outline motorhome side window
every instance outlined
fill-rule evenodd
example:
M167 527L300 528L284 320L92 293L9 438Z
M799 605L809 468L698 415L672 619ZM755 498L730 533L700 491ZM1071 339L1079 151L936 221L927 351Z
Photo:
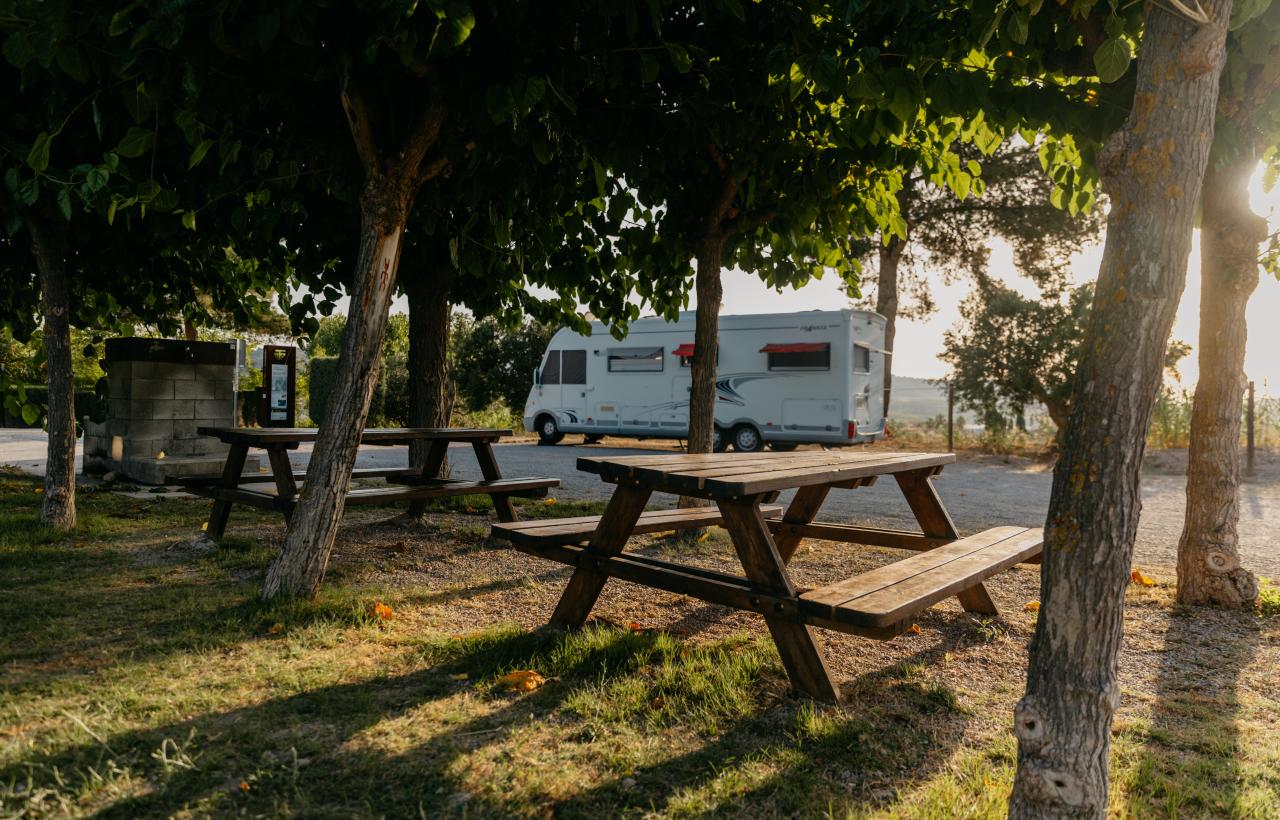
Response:
M563 384L583 385L587 383L586 372L587 367L586 350L562 350L561 379Z
M858 343L854 343L852 360L853 372L858 373L869 373L871 369L871 351L870 347Z
M559 385L561 382L561 351L557 350L548 351L547 357L540 374L539 383L545 385Z
M809 371L830 370L830 343L773 343L766 346L760 350L768 355L768 369L772 371L802 370Z
M679 344L672 352L672 355L679 358L679 367L686 369L691 368L695 348L693 344L689 343ZM719 365L719 350L717 347L716 356L716 364Z
M631 347L627 348L608 348L608 372L663 372L663 365L664 349L660 347Z

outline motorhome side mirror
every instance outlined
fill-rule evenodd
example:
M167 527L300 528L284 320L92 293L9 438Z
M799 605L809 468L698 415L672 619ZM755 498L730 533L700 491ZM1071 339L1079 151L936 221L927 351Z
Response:
M533 372L533 382L535 386L542 386L540 370L541 369L535 368Z

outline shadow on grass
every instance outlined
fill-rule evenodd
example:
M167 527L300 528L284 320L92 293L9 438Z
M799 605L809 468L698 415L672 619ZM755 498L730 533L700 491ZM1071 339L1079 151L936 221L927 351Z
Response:
M742 638L711 647L689 649L667 634L592 627L577 633L523 632L507 629L427 645L420 650L429 668L316 688L252 705L96 739L46 757L0 769L0 782L32 779L25 792L37 792L52 777L74 794L112 770L147 779L148 788L102 807L99 817L166 816L184 807L194 811L344 815L500 815L554 812L559 817L594 817L639 811L792 814L873 807L942 766L968 718L948 690L925 684L918 671L941 647L859 681L856 700L849 708L823 707L778 696L786 684L772 647ZM567 795L557 770L576 756L600 757L612 742L673 732L692 741L626 772L606 773ZM499 692L492 682L505 671L538 668L552 680L526 696ZM561 729L553 749L527 749L542 760L523 763L517 734L541 723ZM544 765L548 783L528 785L525 769ZM478 772L487 789L471 795Z
M1161 651L1154 703L1148 725L1138 728L1139 758L1128 776L1127 807L1132 816L1259 816L1257 808L1243 804L1246 775L1240 764L1248 755L1238 731L1242 708L1239 697L1241 677L1255 655L1263 632L1251 613L1179 606L1171 615Z

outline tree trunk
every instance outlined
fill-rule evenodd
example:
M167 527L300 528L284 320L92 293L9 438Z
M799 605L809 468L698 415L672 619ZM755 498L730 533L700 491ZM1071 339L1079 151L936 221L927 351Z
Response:
M184 317L183 322L184 335L186 340L193 342L199 340L198 330L197 328L189 317Z
M1259 280L1257 247L1266 238L1267 223L1248 208L1247 183L1257 164L1257 153L1249 139L1240 140L1236 156L1210 163L1205 176L1202 198L1201 263L1202 275L1198 353L1199 377L1193 400L1188 468L1186 517L1178 549L1178 601L1182 604L1251 607L1258 593L1258 579L1240 565L1237 531L1241 410L1246 381L1243 371L1247 332L1246 305Z
M73 530L76 523L75 485L75 416L70 325L70 287L66 270L66 224L54 218L46 220L36 214L27 219L41 284L41 306L44 323L45 364L48 376L47 457L41 518L42 523L63 530Z
M697 265L695 284L697 303L695 318L694 352L691 363L691 380L689 400L689 423L687 449L689 453L712 453L715 422L717 353L718 349L718 317L722 299L721 263L724 241L723 237L717 235L705 238L699 244L696 257ZM682 495L676 506L683 508L706 506L706 501ZM693 530L686 533L687 537L698 537L703 530Z
M695 322L694 352L691 364L691 385L689 413L688 453L708 453L712 451L716 397L716 381L718 330L718 316L722 299L721 263L723 239L716 236L704 239L699 245L697 253L697 267L695 284L697 303Z
M438 278L418 277L405 277L401 284L408 298L409 314L408 388L409 392L408 423L411 427L449 427L454 396L447 360L451 311L450 297L455 273L447 260L441 267L442 274ZM414 441L409 448L410 467L420 469L426 464L431 443L426 441ZM425 514L426 502L421 500L410 503L407 515L414 519ZM449 475L447 455L440 468L440 477Z
M884 343L885 356L883 391L883 416L888 419L891 399L894 345L899 302L899 286L898 277L900 261L907 244L906 240L895 236L888 236L887 244L883 240L878 251L878 266L876 292L876 312L885 318ZM899 210L903 219L910 225L910 197L911 183L909 174L903 179L903 186L897 194Z
M876 290L876 312L885 317L884 339L885 359L884 368L883 393L884 417L888 419L891 397L893 359L892 355L896 330L896 321L898 310L898 275L899 265L906 242L896 236L890 236L887 244L881 244L878 253L878 268Z
M1045 532L1040 612L1032 642L1026 694L1014 710L1019 765L1008 814L1011 818L1104 817L1107 807L1109 738L1112 717L1119 700L1116 663L1122 637L1123 606L1140 506L1139 482L1145 435L1162 373L1166 345L1185 276L1194 219L1212 138L1230 0L1203 0L1212 22L1202 27L1160 5L1148 4L1134 103L1127 122L1099 154L1098 163L1111 203L1104 251L1089 328L1083 344L1063 453L1056 466Z
M337 376L307 471L306 482L290 518L287 535L280 553L268 568L262 596L265 601L280 595L314 597L323 579L338 529L360 440L376 385L389 306L393 296L403 233L416 186L371 171L360 198L361 218L361 239L352 294Z

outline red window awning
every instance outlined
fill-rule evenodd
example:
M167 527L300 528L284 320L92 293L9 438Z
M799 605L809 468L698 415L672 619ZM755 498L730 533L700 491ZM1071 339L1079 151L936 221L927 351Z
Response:
M695 346L691 343L686 343L678 345L672 352L672 355L679 357L692 357L694 354Z
M766 353L798 353L821 352L829 349L829 343L772 343L764 346L760 351Z

